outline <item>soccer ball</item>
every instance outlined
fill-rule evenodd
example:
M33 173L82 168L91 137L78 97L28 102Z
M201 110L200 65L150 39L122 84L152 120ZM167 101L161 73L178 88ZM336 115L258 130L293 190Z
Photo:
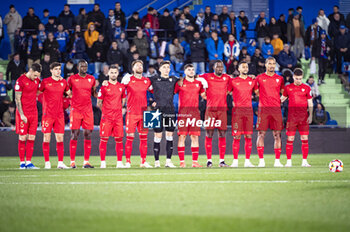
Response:
M343 170L343 162L340 160L337 159L332 161L329 164L329 170L332 172L342 172Z

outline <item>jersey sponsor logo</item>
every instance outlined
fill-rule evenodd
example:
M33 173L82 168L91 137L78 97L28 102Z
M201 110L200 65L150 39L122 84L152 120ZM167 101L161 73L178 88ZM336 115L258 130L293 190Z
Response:
M263 82L266 82L266 79L264 79Z
M80 79L75 79L76 82L80 81L78 80Z
M240 83L236 83L236 85L240 85Z
M52 83L49 83L48 86L52 86Z
M30 83L26 83L24 84L28 86L29 84Z
M23 129L20 130L22 134L24 131L24 129Z

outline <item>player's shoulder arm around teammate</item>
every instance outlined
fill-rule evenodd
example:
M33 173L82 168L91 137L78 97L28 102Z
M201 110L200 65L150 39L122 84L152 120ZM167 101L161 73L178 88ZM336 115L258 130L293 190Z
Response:
M131 79L131 77L132 75L128 73L124 75L121 82L123 84L126 86L128 85Z
M44 92L46 83L48 79L47 77L46 79L45 79L39 84L39 88L38 91L43 92Z

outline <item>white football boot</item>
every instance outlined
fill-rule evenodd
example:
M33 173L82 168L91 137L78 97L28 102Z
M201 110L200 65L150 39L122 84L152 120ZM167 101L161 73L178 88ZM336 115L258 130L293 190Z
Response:
M287 159L287 163L286 163L285 167L292 167L292 160L291 159Z
M158 159L156 162L155 160L154 167L156 168L160 168L161 166L160 167L160 162Z
M45 167L43 168L47 169L51 169L51 164L48 160L48 162L45 162Z
M238 159L234 159L232 165L229 167L236 168L238 167Z
M149 164L147 163L149 162L145 162L142 164L141 162L140 167L143 168L154 168Z
M263 158L258 160L260 161L259 162L258 167L265 167L265 162Z
M252 168L256 166L254 165L250 162L250 159L245 159L244 167L247 167Z
M101 169L105 169L106 167L106 161L101 161L100 167Z
M282 165L279 159L275 159L274 167L284 167L283 163Z

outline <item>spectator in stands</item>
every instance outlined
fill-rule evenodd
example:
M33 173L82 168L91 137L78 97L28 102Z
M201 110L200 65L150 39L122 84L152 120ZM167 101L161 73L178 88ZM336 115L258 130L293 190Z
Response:
M317 104L317 103L321 103L321 96L318 89L318 85L316 84L313 76L310 76L307 81L306 84L310 86L311 90L311 94L313 98L314 106L318 105Z
M253 64L251 61L251 56L247 55L244 60L248 63L249 70L248 74L250 75L254 75L257 76L258 74L257 75L257 70L254 62Z
M283 43L287 43L287 23L285 21L285 15L283 14L281 14L279 18L277 23L280 27L281 33L281 38L283 42Z
M70 5L65 3L63 11L59 14L58 19L58 23L63 25L64 29L67 30L71 30L75 24L75 17L71 10L70 9Z
M135 52L129 54L131 54L131 59L128 59L128 72L131 73L132 73L132 68L131 66L133 61L138 60L139 58L139 54L136 50Z
M282 32L281 34L281 29L279 25L278 25L276 20L273 16L272 18L271 16L269 26L268 25L269 36L270 38L274 37L272 36L276 34L279 36L281 36Z
M261 54L261 49L257 47L255 50L254 57L253 55L251 60L253 64L254 62L254 66L255 64L257 74L260 74L265 72L265 60Z
M346 18L346 27L349 28L350 28L350 14L349 12Z
M92 52L93 56L92 58L92 62L94 62L95 68L95 74L99 74L102 70L102 68L104 65L106 61L106 58L108 49L108 45L103 34L100 34L97 41L95 41L92 47Z
M11 90L12 88L11 82L10 84L7 80L4 80L4 73L2 72L0 72L0 101L3 101L4 99L7 95L7 91Z
M350 46L350 38L349 34L346 30L346 27L343 25L341 25L339 31L340 31L335 37L334 43L335 47L337 63L337 68L336 70L338 74L342 73L341 68L342 60L343 58L345 62L348 62L350 58L349 56L350 52L349 50Z
M14 53L13 57L9 62L7 66L6 73L6 79L11 82L12 86L14 87L16 81L26 70L26 66L24 62L20 59L20 54L18 53Z
M188 26L187 24L184 34L185 41L188 45L190 42L193 38L194 31L194 27L190 24Z
M74 36L74 38L72 46L70 48L70 58L76 61L75 63L76 63L81 59L87 59L86 51L87 53L87 50L91 56L88 57L91 59L93 58L93 54L92 45L89 50L86 49L86 47L84 39L82 36L82 33L78 32L75 32L73 36Z
M23 18L23 22L22 29L25 29L29 30L34 31L37 29L40 22L40 20L38 16L34 14L34 8L32 7L31 6L28 10L27 15Z
M257 23L256 31L257 33L258 47L261 48L264 43L265 39L265 37L269 36L269 32L267 24L265 18L260 18Z
M11 4L9 8L10 8L10 11L5 15L4 22L7 26L7 35L8 33L11 49L11 53L12 55L15 51L14 43L15 37L15 32L21 28L22 26L22 18L20 14L16 11L15 6Z
M95 28L99 33L102 33L103 31L103 24L105 19L105 15L104 14L100 9L100 5L97 3L95 3L92 11L88 13L88 22L93 22L94 22ZM90 23L88 24L88 28L90 28L89 25Z
M184 49L179 42L179 40L178 38L174 38L172 42L173 43L169 45L169 50L170 60L174 63L183 63L184 61Z
M158 26L154 24L157 24L156 19L153 18L155 18L153 14L154 7L153 9L153 7L149 7L147 11L147 13L142 19L142 26L144 29L146 22L149 22L150 24L150 28L154 29Z
M271 44L273 47L273 55L276 56L283 50L283 41L280 39L278 34L274 34L273 37L272 42L271 40Z
M312 50L313 45L318 39L320 35L321 31L322 30L320 26L318 26L318 22L316 18L312 19L312 24L307 28L305 36L305 44L306 48L310 48Z
M62 24L61 24L56 28L58 29L56 33L55 32L55 37L59 45L59 50L61 54L61 59L64 61L66 57L66 49L69 42L69 35L64 29Z
M130 30L136 30L134 31L128 31L128 38L132 38L136 36L136 32L142 28L142 22L140 18L139 17L139 13L137 12L133 12L132 17L129 19L127 29Z
M108 74L109 70L109 66L106 64L105 65L104 64L102 68L102 72L100 72L98 76L98 80L97 80L99 84L99 86L101 86L103 82L103 81L107 80L108 81L109 79Z
M202 9L201 8L197 14L195 21L196 26L199 32L203 32L204 28L204 19L205 21L204 13Z
M220 27L222 27L227 18L229 17L228 8L227 6L223 6L222 9L222 11L220 15L219 16Z
M113 9L109 9L107 18L105 19L104 26L104 34L109 41L112 41L113 39L113 31L115 27L116 21L114 13L115 15L115 13Z
M330 22L330 21L325 14L324 10L322 9L320 9L318 13L317 20L318 24L322 29L326 31L327 35L328 33L328 29Z
M302 14L303 8L300 6L299 5L296 9L296 11L299 15L299 20L303 22L305 26L305 23L304 18Z
M125 28L126 24L126 19L125 14L122 10L121 8L121 4L120 2L116 2L115 4L115 8L114 12L115 18L116 20L120 20L121 22L122 29L123 28Z
M327 113L323 104L322 103L318 103L316 108L313 113L313 124L318 125L325 125L327 123L328 119Z
M41 24L42 22L45 26L48 22L49 16L50 13L48 9L44 9L43 11L43 15L41 19L40 17Z
M107 53L107 64L109 65L113 65L117 64L120 67L122 67L123 63L123 56L122 52L118 49L118 45L116 41L113 41L110 48L109 49Z
M335 19L334 16L334 15L339 14L339 19L343 22L345 19L343 14L339 12L339 7L338 5L334 5L333 8L333 13L331 13L328 17L328 18L330 21L331 22Z
M90 58L94 57L93 56L91 49L94 42L98 40L99 33L95 28L95 23L91 22L88 25L88 31L87 29L84 33L85 44L86 42L87 47L86 49L88 57Z
M189 20L189 23L193 25L194 27L195 23L195 19L190 12L190 8L189 6L185 6L183 9L183 12L187 20Z
M341 19L341 17L339 13L334 13L333 18L330 23L328 28L328 32L329 36L333 39L339 34L339 29L341 25L345 25L345 21Z
M293 74L292 70L288 69L284 69L282 75L284 79L284 84L287 85L292 84L294 82L293 78Z
M324 84L324 79L328 65L329 61L328 62L330 52L332 47L332 42L328 38L325 31L321 29L320 37L315 41L313 46L312 49L312 55L313 59L318 59L319 73L319 77L318 84Z
M51 64L50 59L50 54L47 53L46 55L45 53L43 59L41 59L40 63L42 67L41 78L44 79L50 77L51 77L50 64Z
M224 44L222 40L218 37L218 33L214 31L212 32L211 33L211 38L207 39L206 42L206 48L208 53L209 61L209 72L213 72L213 66L217 59L218 61L218 59L222 60L224 51Z
M41 41L38 39L37 32L33 32L31 36L28 40L28 46L27 50L28 58L27 64L28 62L28 67L31 67L33 63L40 63L41 54L43 49L43 45Z
M206 6L205 8L204 17L205 17L204 21L204 25L210 25L212 19L214 14L211 12L211 8L210 6Z
M294 17L294 12L295 14L294 8L290 8L289 7L288 12L287 24L292 21L292 20Z
M240 47L239 43L232 34L229 35L229 39L224 45L224 53L226 64L227 69L232 64L234 60L238 60L238 58L240 54Z
M88 15L86 13L86 9L84 8L80 8L79 10L79 14L76 16L75 21L78 26L79 24L82 29L87 29L87 26L89 22L88 19Z
M219 19L217 14L213 14L213 17L211 21L210 26L211 31L217 31L219 33L221 32Z
M303 21L300 20L299 15L297 12L294 15L293 19L288 23L287 28L287 33L288 43L290 43L292 47L292 50L297 58L305 57L304 52L304 47L305 27Z
M129 49L129 43L127 39L126 38L126 33L124 32L122 32L119 39L117 39L118 47L121 51L125 57L126 57L128 49Z
M277 61L280 66L280 69L283 73L283 69L285 69L287 68L293 71L297 63L297 59L293 52L291 51L290 50L289 44L284 44L283 50L279 53L277 60Z
M27 62L27 46L28 42L27 37L24 31L22 30L17 30L15 35L15 39L14 46L16 53L19 53L22 60L25 61L25 65Z
M177 22L179 20L181 12L179 8L175 7L173 10L173 16L172 16L175 22Z
M153 37L155 34L154 30L151 28L151 24L150 22L146 22L144 26L143 32L146 38L149 43L151 42Z
M138 30L136 35L134 38L132 43L136 45L136 48L138 52L140 57L138 57L142 60L144 64L144 68L146 69L146 64L148 52L149 46L149 44L146 37L144 35L142 31L143 30Z
M74 63L72 59L68 60L64 66L64 79L66 79L72 75L76 74L77 73L78 73L77 67Z
M221 31L220 36L224 43L226 43L228 41L230 33L229 35L228 30L228 29L227 25L224 24L221 29Z
M159 37L163 38L161 37L173 38L176 36L175 31L175 22L170 13L168 9L165 9L162 16L160 17L159 22L159 29L162 29L166 31L166 32L161 31L160 33L159 31Z
M231 11L227 20L222 24L227 25L229 33L234 35L237 41L240 41L240 34L242 30L242 25L239 19L236 17L234 12L232 11Z
M157 35L154 35L151 42L150 41L149 50L149 63L150 65L154 65L156 63L156 59L160 56L160 44Z
M262 50L262 55L265 59L273 55L274 51L274 49L272 45L271 44L271 39L269 37L265 37L265 41L263 45L262 44L261 52Z
M118 19L119 20L115 20L115 25L113 29L112 30L112 39L110 40L116 40L120 38L121 33L125 32L124 31L124 29L121 25L121 21Z
M40 43L45 43L43 42L47 39L47 35L46 33L44 24L40 23L38 27L38 33L37 31L38 35L38 39L42 42Z
M239 13L238 19L240 20L242 26L242 30L246 30L245 31L248 29L249 25L249 20L247 16L245 15L245 11L243 10L242 9Z
M240 51L239 57L238 58L239 62L244 61L245 61L246 57L249 56L248 52L247 51L247 47L244 46Z
M205 29L201 32L201 38L203 38L205 40L211 37L211 34L210 27L211 26L207 25L203 28Z
M4 127L12 127L10 128L15 129L15 120L16 116L15 113L16 107L14 103L11 103L8 108L8 110L3 113L2 118L2 123Z
M186 28L189 24L189 20L187 19L186 18L184 14L182 13L180 16L178 22L177 20L176 28L177 36L178 38L182 38L184 35L185 30ZM210 27L210 25L207 26Z
M49 32L56 33L57 31L57 25L55 21L55 17L54 16L50 16L48 20L48 23L46 24L45 25L46 32L49 33Z
M247 49L248 54L251 56L253 56L255 53L256 46L256 42L255 39L250 39L248 48Z
M60 57L59 49L59 45L52 32L50 32L48 33L48 37L45 41L43 45L43 50L44 54L49 54L51 62L58 62Z
M190 43L191 57L191 61L194 67L196 73L203 74L205 71L205 43L203 39L201 39L200 34L197 30L195 33L194 31L193 39Z

